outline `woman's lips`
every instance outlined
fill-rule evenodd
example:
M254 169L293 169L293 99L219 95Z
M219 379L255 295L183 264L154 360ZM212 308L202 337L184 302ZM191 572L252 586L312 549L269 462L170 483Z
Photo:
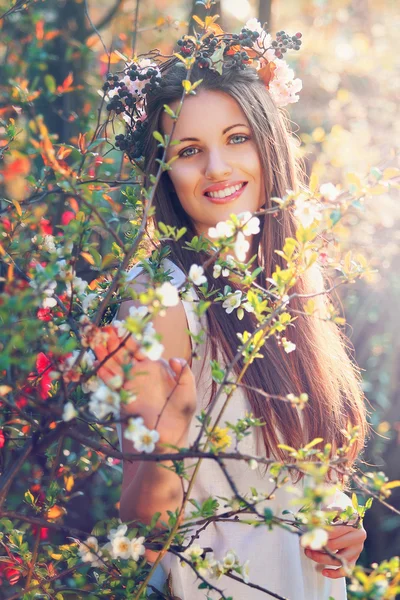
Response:
M230 195L225 197L221 198L212 197L207 195L204 195L209 201L215 204L223 204L231 202L239 196L240 196L243 191L246 187L247 186L247 182L245 182L243 186L241 188Z

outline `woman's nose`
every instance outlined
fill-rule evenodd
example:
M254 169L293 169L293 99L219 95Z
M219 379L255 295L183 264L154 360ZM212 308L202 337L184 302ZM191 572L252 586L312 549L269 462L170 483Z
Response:
M232 172L232 168L228 162L224 159L223 154L219 151L209 151L207 163L205 169L205 178L215 180L220 180L229 176Z

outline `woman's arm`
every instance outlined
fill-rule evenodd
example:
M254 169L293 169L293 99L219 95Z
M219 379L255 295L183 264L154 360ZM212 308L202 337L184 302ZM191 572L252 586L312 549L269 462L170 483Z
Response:
M181 480L176 475L158 466L153 462L142 463L138 461L131 463L124 461L123 466L123 478L120 505L120 517L124 522L138 517L143 521L150 521L152 516L156 512L162 512L161 520L167 518L167 510L175 510L182 498ZM191 343L187 328L186 314L182 302L175 306L166 308L164 316L157 315L152 322L155 330L162 338L161 342L164 347L162 358L167 361L175 357L183 358L186 362L191 363ZM133 279L132 288L139 293L146 290L149 280L147 274L142 274ZM130 308L141 306L138 301L126 301L120 305L118 320L123 320L128 317ZM135 453L134 444L123 436L126 426L122 423L122 449L124 453ZM138 414L138 400L123 407L122 414ZM155 381L149 377L147 384L143 385L143 395L154 391ZM183 446L187 444L187 436L184 435L177 445ZM151 428L150 423L145 424Z

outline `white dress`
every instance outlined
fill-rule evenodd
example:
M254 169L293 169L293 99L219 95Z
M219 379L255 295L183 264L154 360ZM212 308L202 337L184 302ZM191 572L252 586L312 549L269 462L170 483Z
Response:
M323 567L305 556L303 549L300 545L299 536L276 526L270 531L265 525L256 528L241 522L211 522L194 543L213 549L215 558L222 559L228 550L234 549L241 564L249 560L249 581L290 600L343 600L347 598L344 578L331 580L319 573ZM174 595L183 600L203 600L207 597L219 599L218 594L197 587L201 582L189 565L182 566L178 557L168 553L161 562L151 582L158 588L167 575L171 574ZM199 470L190 496L201 502L210 497L232 498L234 494L222 471L215 461L204 459ZM269 493L273 487L268 476L263 476L261 469L251 470L246 461L226 460L225 465L241 494L251 498L250 488L255 488L260 493ZM201 360L193 360L192 369L196 378L198 410L206 409L210 397L211 375L209 365L210 356L204 354L205 344L201 344L200 350ZM218 580L209 580L234 600L260 600L275 597L223 576ZM287 488L292 487L301 489L304 484L304 479L296 484L289 483L276 491L274 498L256 505L262 515L264 507L270 508L276 516L282 516L282 510L300 508L290 503L296 496ZM237 388L230 401L220 424L223 428L225 421L234 423L252 409L242 389ZM194 311L193 302L183 301L189 330L196 334L205 326L205 318L200 321ZM262 446L254 434L244 438L239 444L239 452L256 456L262 455ZM181 269L166 258L163 263L164 270L172 270L172 283L178 287L185 277ZM351 499L336 486L330 505L346 507L351 504ZM201 424L193 417L189 435L190 444L196 439ZM218 414L226 396L222 393L213 412L213 419ZM131 279L141 272L141 268L137 266L130 271ZM221 498L218 513L227 511ZM187 515L194 509L190 503L187 508ZM200 371L204 359L205 366L201 375ZM187 464L193 464L193 460L187 459ZM227 447L227 451L234 451L233 447Z

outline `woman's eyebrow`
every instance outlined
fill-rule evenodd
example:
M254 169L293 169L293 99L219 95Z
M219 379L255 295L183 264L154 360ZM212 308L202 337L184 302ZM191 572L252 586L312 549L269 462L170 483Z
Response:
M241 126L245 127L249 127L246 125L241 123L237 123L239 124L236 124L229 126L223 130L223 134L224 136L227 132L235 127ZM179 143L182 143L186 141L201 141L197 138L191 137L187 137L179 140Z

